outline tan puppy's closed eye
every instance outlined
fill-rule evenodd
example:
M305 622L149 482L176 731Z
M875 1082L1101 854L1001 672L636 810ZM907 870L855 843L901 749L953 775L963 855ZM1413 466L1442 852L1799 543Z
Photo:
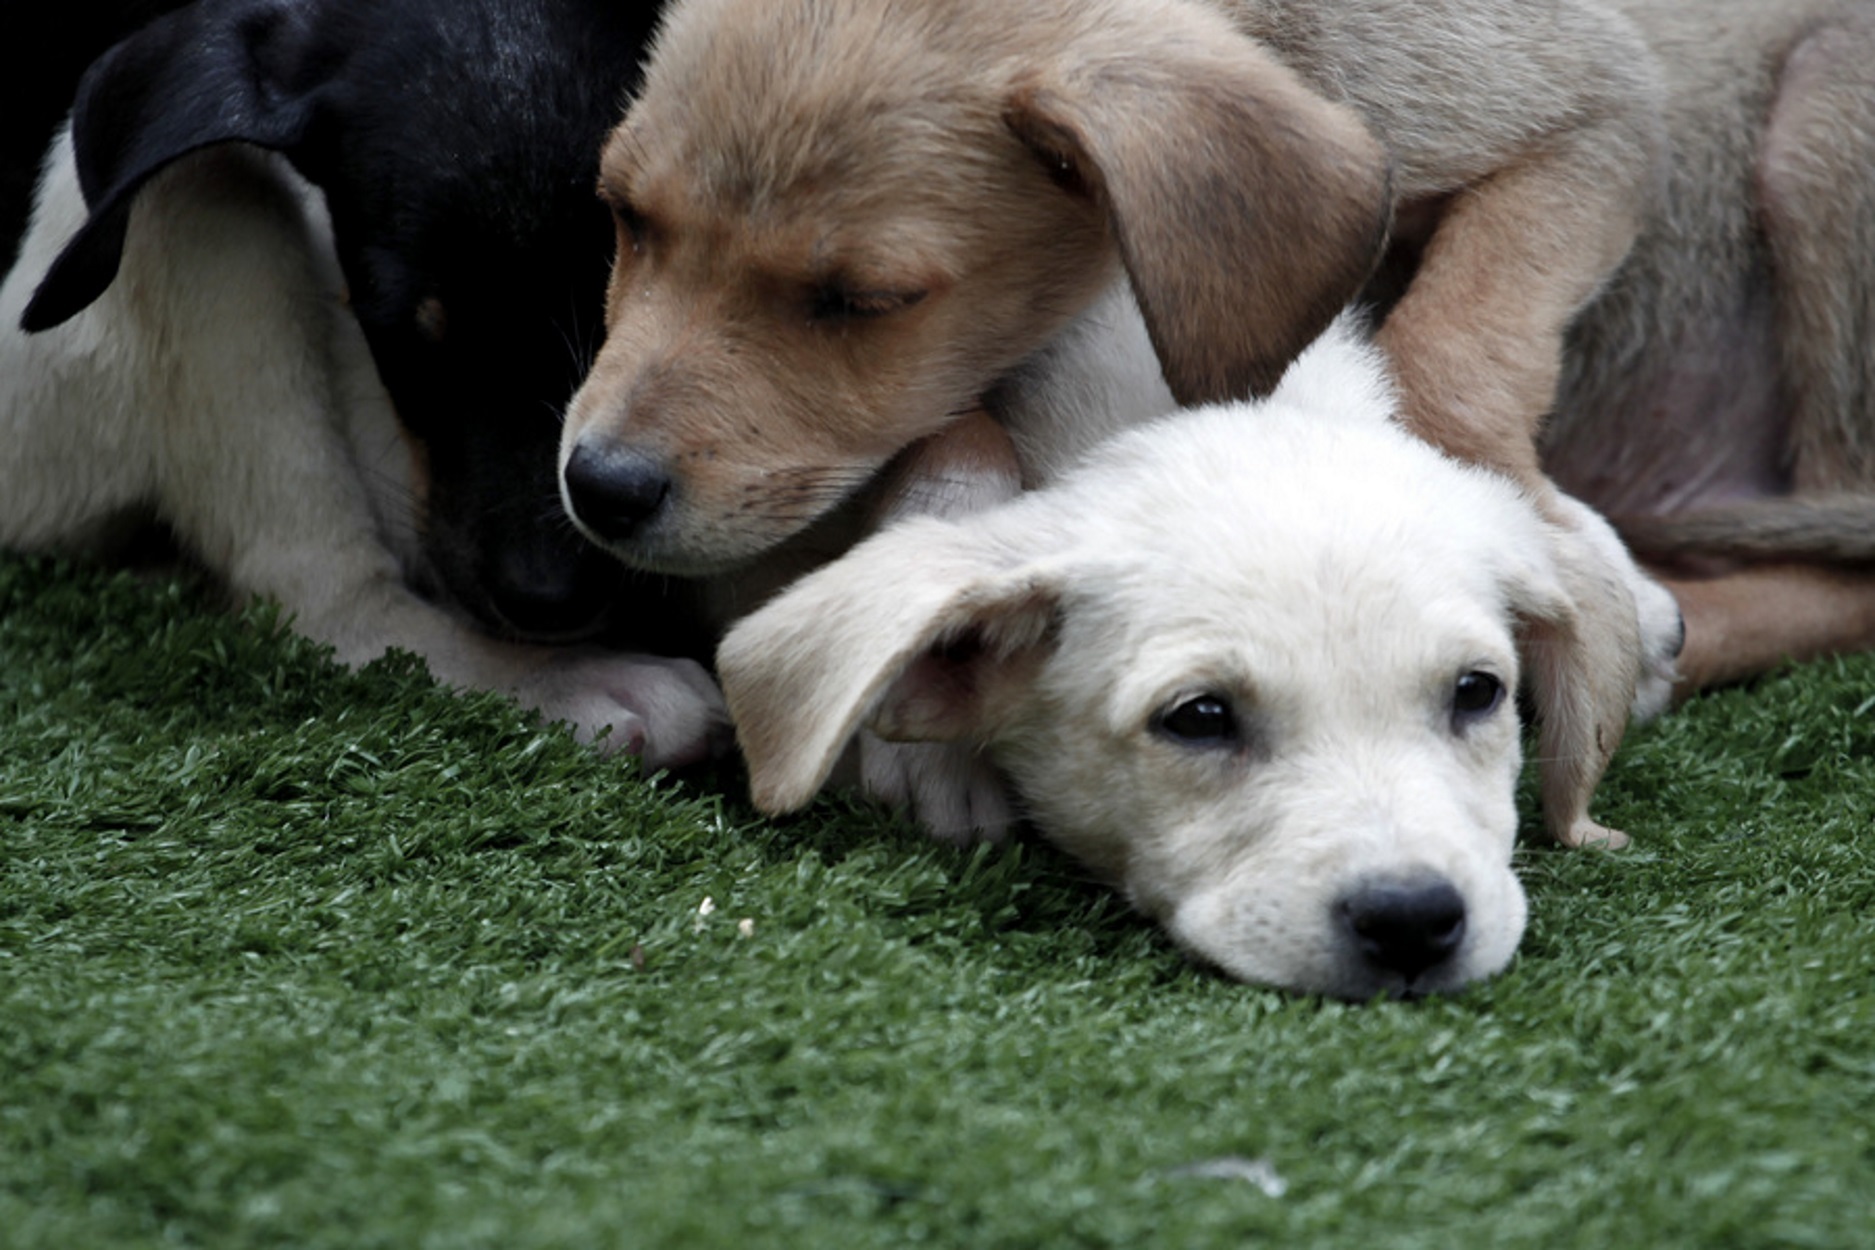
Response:
M1510 481L1446 459L1390 422L1393 402L1374 354L1338 330L1308 354L1267 404L1193 409L1126 435L1055 485L976 516L898 523L802 581L731 630L717 659L760 807L790 811L812 798L855 730L968 744L1002 767L1040 831L1110 882L1193 952L1239 979L1349 997L1454 990L1504 967L1525 926L1525 899L1509 863L1517 822L1519 641L1572 612L1555 560L1561 535Z

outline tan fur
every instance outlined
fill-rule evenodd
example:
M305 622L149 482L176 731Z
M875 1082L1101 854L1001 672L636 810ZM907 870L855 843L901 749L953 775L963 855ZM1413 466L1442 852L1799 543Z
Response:
M1179 397L1198 400L1268 386L1368 275L1389 211L1386 158L1352 111L1305 89L1295 75L1200 4L1006 4L963 0L918 13L864 0L775 5L706 0L671 11L639 97L603 156L602 189L641 229L624 231L608 309L609 340L568 416L568 443L610 439L663 462L677 483L667 513L615 548L632 563L690 571L743 564L814 521L907 445L938 429L1047 343L1127 267ZM815 318L816 301L837 286L880 315Z
M1863 0L1617 0L1658 54L1665 80L1666 160L1636 244L1607 286L1571 328L1556 410L1544 437L1545 462L1563 487L1617 518L1624 533L1668 576L1687 616L1680 694L1759 673L1783 660L1875 647L1875 579L1867 562L1869 514L1875 510L1875 157L1875 10Z
M1706 515L1707 551L1680 541L1670 572L1721 578L1691 592L1682 692L1802 654L1865 646L1875 578L1832 571L1786 627L1759 618L1740 558L1812 564L1855 537L1779 546L1791 523L1732 508L1741 500L1875 496L1875 280L1875 12L1859 0L1571 0L1522 6L1473 0L1041 0L900 5L888 0L678 0L646 85L607 163L606 186L652 222L614 292L615 343L569 425L570 435L646 446L673 468L679 507L614 547L637 564L716 567L749 561L981 395L1011 432L1028 481L1045 481L1063 456L1065 365L1103 365L1054 347L1122 272L1138 300L1171 402L1264 390L1341 289L1367 272L1410 426L1452 454L1512 473L1576 539L1558 566L1576 609L1535 646L1547 822L1565 842L1597 838L1586 800L1663 652L1649 588L1623 575L1555 486L1616 517ZM812 266L861 243L892 306L831 332L774 309ZM667 194L705 222L690 244L656 232ZM1087 420L1104 431L1130 419L1112 407ZM1393 223L1384 257L1372 231ZM788 488L790 508L760 502Z
M1682 680L1694 688L1737 682L1786 661L1809 660L1832 654L1875 649L1875 601L1866 572L1798 564L1766 564L1721 577L1668 583L1685 610L1688 630L1687 655L1693 667L1682 673Z

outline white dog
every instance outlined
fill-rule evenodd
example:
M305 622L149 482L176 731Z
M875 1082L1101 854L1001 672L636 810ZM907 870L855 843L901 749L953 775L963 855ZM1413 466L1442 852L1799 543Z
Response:
M1190 410L1116 437L1052 486L970 517L901 521L805 579L733 628L719 651L719 668L760 808L777 813L806 804L863 726L888 738L977 744L1005 771L1037 826L1200 956L1245 980L1346 997L1451 990L1502 969L1525 925L1525 900L1510 863L1517 818L1519 651L1572 610L1557 569L1560 534L1511 481L1447 458L1400 430L1380 358L1342 324L1302 357L1270 401ZM1673 602L1634 572L1651 628L1671 631ZM1610 558L1632 567L1609 532Z

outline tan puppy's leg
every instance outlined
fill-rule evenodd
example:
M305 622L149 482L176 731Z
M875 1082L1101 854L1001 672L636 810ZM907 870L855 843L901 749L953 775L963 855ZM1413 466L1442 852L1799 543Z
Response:
M1864 572L1795 565L1765 565L1707 579L1665 582L1681 604L1687 631L1677 692L1682 698L1707 687L1738 681L1786 662L1875 649L1875 582Z
M1680 609L1670 593L1638 567L1609 523L1577 500L1558 494L1549 501L1561 519L1551 521L1553 562L1567 601L1563 611L1531 616L1524 624L1528 687L1539 705L1537 762L1546 829L1562 846L1625 846L1628 836L1591 819L1586 802L1617 748L1629 717L1647 718L1663 710L1670 701L1683 631ZM1583 605L1613 605L1613 610L1596 613Z
M1707 578L1669 582L1686 615L1687 635L1676 696L1744 679L1782 663L1875 648L1875 580L1868 571L1869 495L1875 484L1875 351L1875 179L1875 14L1845 10L1840 18L1816 26L1792 47L1781 66L1768 123L1758 148L1757 203L1775 280L1778 351L1789 379L1794 497L1710 513L1706 532L1695 528L1702 517L1668 518L1661 529L1684 534L1682 556L1702 548L1766 562ZM1848 565L1802 564L1805 557L1848 561Z
M1537 464L1536 426L1554 403L1565 328L1631 246L1639 227L1639 208L1625 178L1608 193L1597 192L1595 180L1609 176L1591 153L1575 160L1565 153L1501 170L1456 196L1429 241L1410 286L1375 335L1393 364L1408 424L1420 435L1461 459L1498 468L1531 486L1550 491Z
M1589 134L1542 159L1502 170L1456 197L1430 240L1412 284L1376 335L1393 360L1410 428L1453 455L1507 472L1534 493L1547 516L1567 531L1580 533L1580 524L1538 467L1537 426L1554 401L1564 328L1630 247L1640 220L1629 180L1604 178ZM1540 722L1539 766L1547 829L1566 846L1626 841L1588 818L1588 801L1625 733L1649 643L1641 634L1632 588L1603 563L1599 546L1584 536L1560 562L1577 613L1538 639L1531 680Z

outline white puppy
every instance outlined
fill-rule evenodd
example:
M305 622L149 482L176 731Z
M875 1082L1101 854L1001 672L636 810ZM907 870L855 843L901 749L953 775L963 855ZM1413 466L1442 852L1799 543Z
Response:
M706 672L692 662L499 640L411 589L427 578L413 510L419 470L356 320L347 311L322 199L283 159L233 145L199 152L160 173L139 200L117 278L94 303L57 328L29 335L18 324L37 283L87 216L67 135L53 149L21 257L0 288L0 547L83 557L108 553L138 525L158 519L238 597L274 597L287 609L297 632L333 646L341 663L360 664L397 647L418 654L443 683L504 693L617 749L638 753L648 767L683 764L704 754L721 715L721 700Z
M1242 979L1349 998L1451 990L1504 968L1524 930L1526 902L1510 861L1517 820L1519 650L1556 627L1572 609L1557 572L1560 535L1510 481L1447 458L1401 431L1380 358L1340 324L1298 362L1270 401L1181 412L1113 439L1052 485L976 516L902 521L801 581L735 627L719 649L719 668L761 809L779 813L809 802L862 726L889 738L978 744L1005 773L1037 826L1200 956Z

